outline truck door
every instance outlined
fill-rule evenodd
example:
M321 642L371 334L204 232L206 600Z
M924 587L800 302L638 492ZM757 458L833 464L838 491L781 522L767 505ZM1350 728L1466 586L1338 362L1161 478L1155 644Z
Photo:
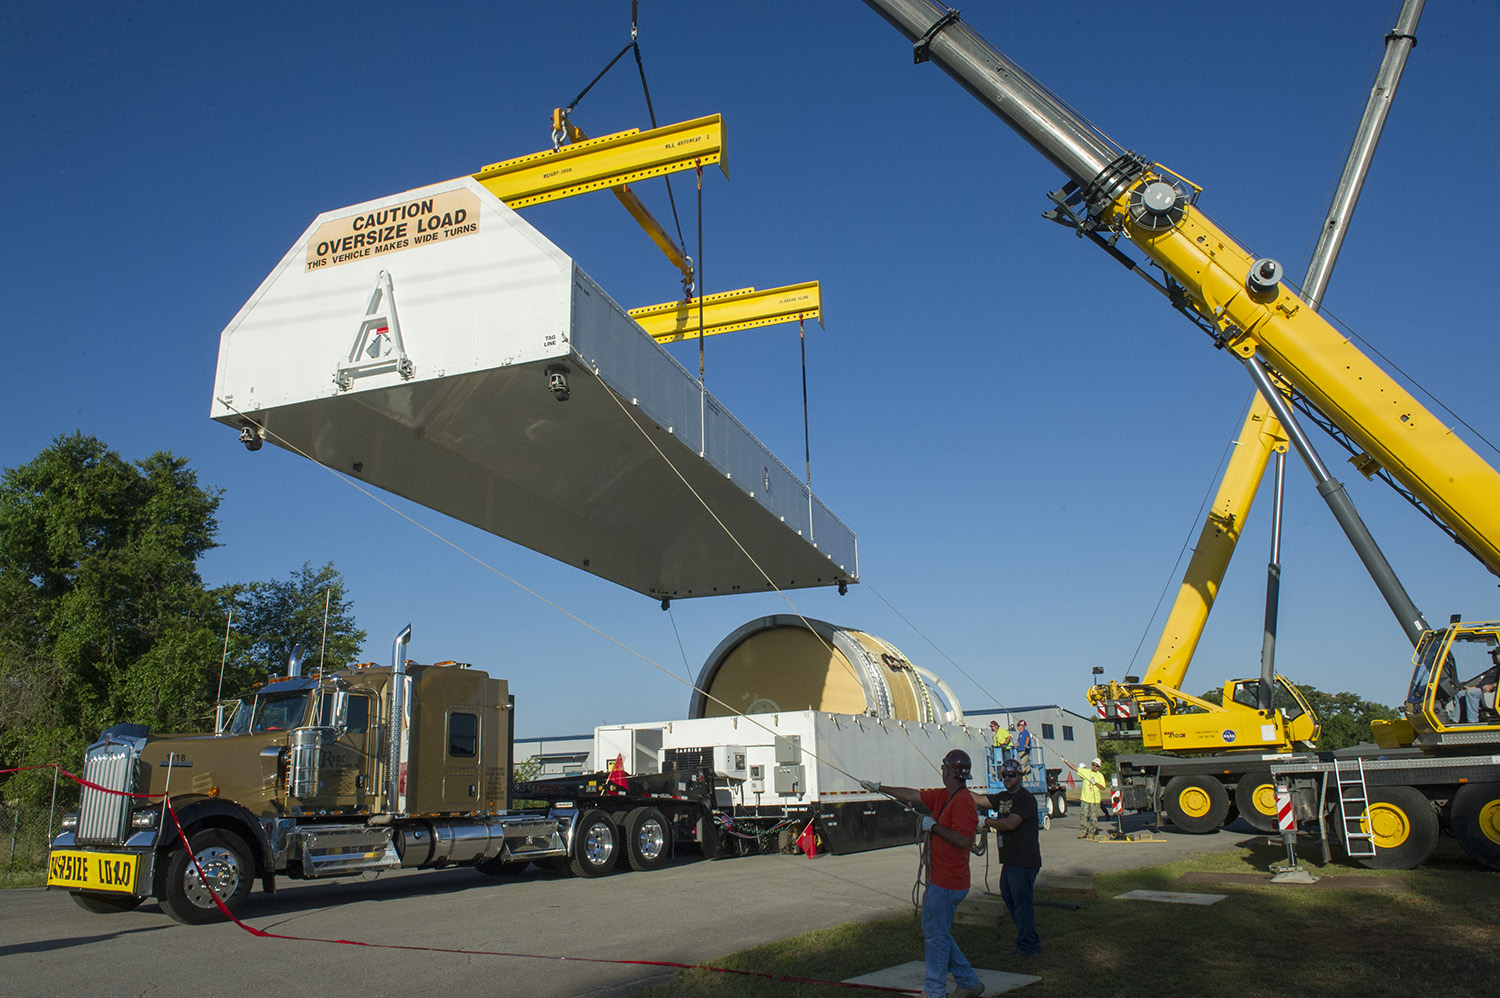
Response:
M318 806L334 810L360 810L368 806L368 802L377 789L374 749L375 707L376 700L373 691L360 689L349 692L344 726L335 740L324 748L320 760L320 789L317 801ZM332 724L332 696L325 694L322 706L323 717Z
M443 788L443 802L447 810L475 810L481 808L480 796L483 788L481 764L481 712L471 707L451 707L447 712L446 725L447 732Z

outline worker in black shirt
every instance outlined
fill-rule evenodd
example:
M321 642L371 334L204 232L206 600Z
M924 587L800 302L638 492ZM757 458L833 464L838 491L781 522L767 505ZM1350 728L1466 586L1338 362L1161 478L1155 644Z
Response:
M1017 928L1015 952L1027 956L1038 956L1041 943L1035 925L1033 899L1034 884L1041 867L1038 808L1035 797L1022 786L1022 768L1015 759L1004 761L999 772L1005 791L989 795L990 808L998 813L998 817L985 817L984 825L1000 832L999 859L1002 864L1000 883L1002 899Z

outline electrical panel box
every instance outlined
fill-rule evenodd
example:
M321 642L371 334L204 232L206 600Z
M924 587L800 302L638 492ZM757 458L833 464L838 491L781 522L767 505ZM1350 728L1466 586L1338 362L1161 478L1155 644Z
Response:
M764 775L765 767L762 765L750 765L748 772L748 788L751 793L757 794L761 794L765 792L765 779Z
M801 735L787 735L775 738L776 763L780 766L784 764L793 765L800 765L802 761Z
M804 766L800 764L779 764L775 769L774 786L775 792L782 796L800 796L804 793L806 782Z
M723 746L714 746L714 771L719 777L745 779L747 771L747 751L744 745L725 745Z

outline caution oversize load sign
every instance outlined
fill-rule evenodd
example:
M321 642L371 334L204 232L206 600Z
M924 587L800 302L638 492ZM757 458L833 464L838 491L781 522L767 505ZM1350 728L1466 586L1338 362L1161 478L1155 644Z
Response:
M437 195L326 222L308 239L304 270L310 272L477 233L480 219L479 200L471 190L457 189Z

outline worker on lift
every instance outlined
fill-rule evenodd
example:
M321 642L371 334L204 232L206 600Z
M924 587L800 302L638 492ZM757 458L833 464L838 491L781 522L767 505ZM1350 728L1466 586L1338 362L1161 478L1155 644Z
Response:
M1012 735L1009 727L1002 727L997 720L991 720L989 726L992 733L992 747L1001 750L1000 757L1002 761L1012 757L1011 747L1012 743Z

